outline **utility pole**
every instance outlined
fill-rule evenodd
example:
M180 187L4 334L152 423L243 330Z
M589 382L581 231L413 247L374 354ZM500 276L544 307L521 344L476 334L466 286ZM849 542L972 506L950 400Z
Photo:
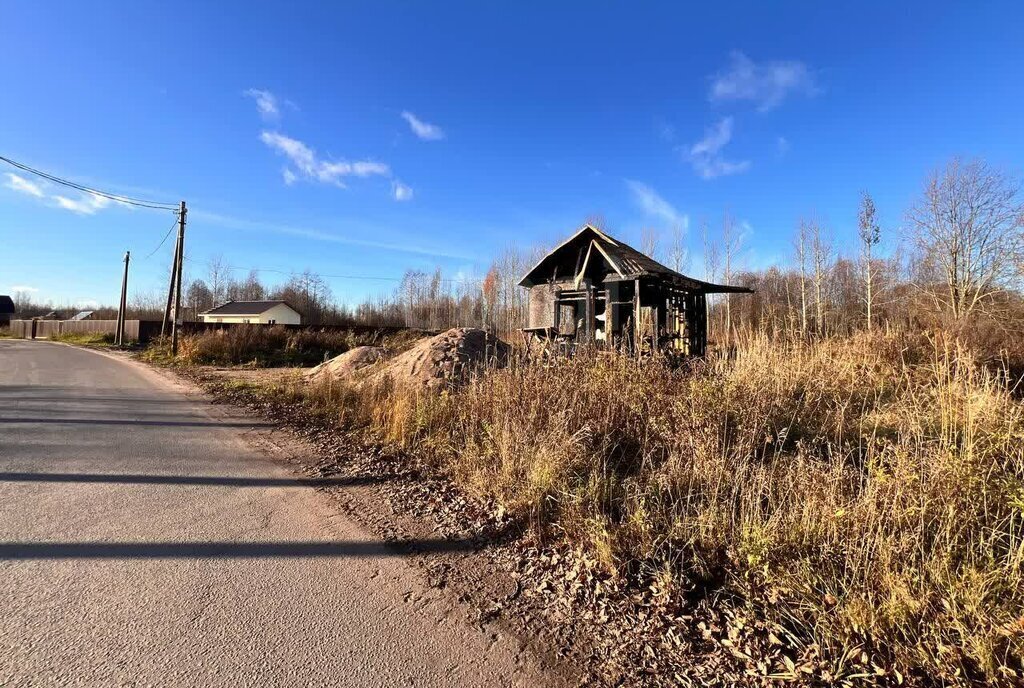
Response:
M126 251L124 258L124 270L121 291L118 314L115 337L115 342L117 346L121 346L123 342L126 312L126 297L130 258L130 251Z
M176 356L177 352L179 324L182 318L181 307L182 275L184 252L184 236L187 210L185 201L181 201L180 205L176 255L177 255L175 276L173 319L171 333L171 356Z
M179 249L178 243L176 240L174 255L171 266L169 284L165 309L162 322L161 331L161 337L166 336L170 322L171 310L173 302L174 291Z

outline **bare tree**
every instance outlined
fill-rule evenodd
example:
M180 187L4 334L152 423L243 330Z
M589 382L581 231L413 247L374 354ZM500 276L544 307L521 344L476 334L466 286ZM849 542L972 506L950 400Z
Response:
M734 219L727 210L723 215L722 239L723 253L723 282L729 285L733 279L733 271L735 267L735 262L742 247L742 233L737 230ZM730 340L732 328L731 295L727 293L724 297L725 301L725 331L727 345Z
M865 287L864 298L866 309L867 330L872 331L874 296L874 281L875 268L873 262L873 248L880 243L881 235L879 226L876 219L876 207L870 195L865 191L862 195L860 210L858 217L859 237L861 241L861 268Z
M826 285L830 272L832 256L832 246L824 234L821 223L813 219L808 226L811 244L813 275L813 283L815 295L815 313L816 317L815 328L819 335L827 334L826 314L827 310L826 299Z
M1019 282L1024 255L1024 204L1019 195L1020 184L1017 180L979 160L966 161L956 158L928 178L921 198L908 213L909 238L917 253L916 285L934 298L938 305L955 323L983 308L1000 288L1011 287ZM940 289L931 289L935 283L944 283Z
M245 280L240 286L240 300L255 301L263 300L266 295L266 289L259 279L259 273L255 270L250 270Z
M808 331L808 306L807 289L808 267L808 256L810 240L808 222L801 218L798 224L797 236L794 243L799 273L800 308L801 322L801 334L805 336Z
M201 312L209 309L216 305L211 290L202 279L192 281L186 291L185 302L192 310L194 316Z
M715 282L717 276L720 263L720 249L717 243L710 237L708 221L701 219L701 232L703 247L704 279L709 282Z
M228 284L230 280L230 268L222 255L218 254L210 258L208 262L208 277L207 282L215 304L221 304L226 298Z
M686 266L687 258L687 251L685 241L685 230L681 223L676 222L672 228L670 242L668 249L669 268L670 267L677 272L682 272Z
M654 228L649 227L641 229L641 251L646 255L656 260L660 242L660 231Z

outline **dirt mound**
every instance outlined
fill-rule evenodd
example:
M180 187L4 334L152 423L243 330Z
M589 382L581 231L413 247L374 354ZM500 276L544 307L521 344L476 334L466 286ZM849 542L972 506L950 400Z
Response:
M349 377L359 371L374 365L388 357L388 352L384 347L370 346L361 346L350 350L323 363L310 370L306 376L307 380L312 381L328 377L336 378Z
M418 383L430 387L463 382L473 370L488 364L504 365L508 358L509 348L507 344L480 329L468 328L455 328L418 343L409 350L389 361L377 374L390 376L397 383Z

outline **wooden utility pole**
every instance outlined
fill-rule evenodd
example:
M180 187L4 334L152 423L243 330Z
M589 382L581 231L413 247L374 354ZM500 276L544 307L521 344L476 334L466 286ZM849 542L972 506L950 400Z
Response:
M178 257L178 241L176 241L174 255L171 266L168 290L165 309L162 322L161 331L161 337L166 336L168 332L168 327L170 323L171 311L173 300Z
M184 253L184 236L187 211L185 201L180 202L176 255L176 261L174 295L173 318L171 333L171 355L176 357L178 341L178 331L182 316L181 310L182 272Z
M130 251L126 251L124 258L124 270L120 297L118 314L115 337L115 344L120 347L123 343L126 312L126 297L130 258Z

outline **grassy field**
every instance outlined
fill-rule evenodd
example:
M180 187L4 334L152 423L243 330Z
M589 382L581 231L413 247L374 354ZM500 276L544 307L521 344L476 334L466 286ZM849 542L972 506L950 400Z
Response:
M1020 675L1024 636L1024 408L998 371L982 365L962 346L894 335L859 336L813 343L746 337L733 358L713 360L682 370L614 355L582 355L543 366L522 364L486 373L461 390L432 394L386 383L355 385L341 381L279 389L349 429L360 428L379 440L426 457L471 493L496 498L546 541L571 542L599 561L609 575L639 585L655 584L680 594L704 591L745 610L794 658L814 655L827 661L831 678L853 677L866 671L908 680L1001 683Z

